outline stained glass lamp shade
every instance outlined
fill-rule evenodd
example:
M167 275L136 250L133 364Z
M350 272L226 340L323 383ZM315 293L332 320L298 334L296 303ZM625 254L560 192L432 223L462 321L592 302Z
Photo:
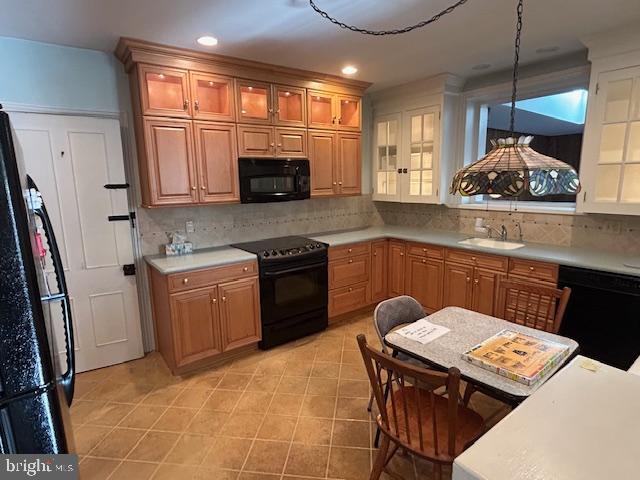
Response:
M493 149L481 159L458 171L454 176L450 190L452 194L458 193L464 196L484 194L497 195L505 197L517 197L526 192L536 196L542 196L558 194L577 194L580 190L580 184L577 172L574 168L564 162L537 152L529 146L533 136L523 136L518 139L512 138L501 138L496 141L492 140Z

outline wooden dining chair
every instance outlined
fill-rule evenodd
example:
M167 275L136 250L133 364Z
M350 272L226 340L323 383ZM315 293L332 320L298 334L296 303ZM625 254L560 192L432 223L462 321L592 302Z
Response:
M497 316L513 323L552 333L558 333L560 328L571 292L569 286L561 289L540 285L536 285L514 281L504 281L500 283L499 291Z
M370 475L370 480L378 480L383 471L393 477L398 477L387 469L388 464L399 447L434 463L438 480L442 478L442 465L452 465L453 459L484 433L484 421L479 414L462 405L459 392L460 374L459 369L451 368L447 374L415 366L399 360L376 350L367 344L366 337L362 333L356 338L365 364L379 412L376 420L382 434L382 441ZM421 384L445 386L447 394L441 395L432 390L420 388Z

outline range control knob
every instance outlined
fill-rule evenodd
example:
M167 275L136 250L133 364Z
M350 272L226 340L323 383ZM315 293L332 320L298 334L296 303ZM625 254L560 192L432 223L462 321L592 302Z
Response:
M315 246L317 248L321 248L322 246L322 244L318 243L316 243Z
M263 258L264 256L265 258L270 256L270 255L269 251L264 251L262 254Z
M276 251L275 249L271 251L271 255L273 256L277 256L278 254L277 249Z

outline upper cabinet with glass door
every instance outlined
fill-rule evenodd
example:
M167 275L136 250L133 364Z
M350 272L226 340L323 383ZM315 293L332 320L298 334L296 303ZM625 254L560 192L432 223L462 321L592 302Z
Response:
M400 113L378 117L374 123L375 127L374 136L374 163L375 167L374 180L374 200L398 201L400 198L400 188L398 179L402 172L399 162L400 152L400 144L399 140L400 136L401 115Z
M190 78L191 96L193 100L193 118L200 120L229 121L234 121L235 117L235 104L233 88L233 79L228 77L195 72L190 72Z
M236 84L238 108L237 115L238 122L245 123L254 123L274 125L306 127L306 93L304 88L241 80L237 80Z
M309 128L324 129L332 129L351 131L360 131L361 127L361 97L339 95L325 92L308 90L308 122Z
M141 64L138 68L142 113L146 115L181 117L187 118L191 116L191 105L189 93L189 76L187 71L178 69L145 65Z
M586 212L632 214L640 214L640 66L603 73L599 75L587 121L581 168L584 191L582 198L582 210Z

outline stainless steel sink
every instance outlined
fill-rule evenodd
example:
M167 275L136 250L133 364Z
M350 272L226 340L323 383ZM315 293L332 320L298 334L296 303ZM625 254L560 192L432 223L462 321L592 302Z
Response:
M486 238L469 238L458 242L458 244L501 250L513 250L521 248L525 246L523 243L519 243L492 239Z

